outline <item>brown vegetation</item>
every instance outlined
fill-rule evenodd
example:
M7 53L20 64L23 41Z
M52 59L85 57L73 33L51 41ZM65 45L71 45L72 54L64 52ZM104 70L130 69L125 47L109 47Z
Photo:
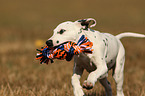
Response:
M44 65L40 65L38 61L35 60L36 50L34 49L39 48L35 43L36 40L41 40L46 41L52 34L55 27L60 23L64 21L69 20L73 21L77 19L83 18L92 17L96 19L98 23L94 29L99 30L104 32L108 32L115 35L121 32L128 31L132 31L141 33L145 34L145 1L143 0L90 0L87 1L83 0L62 0L58 1L52 0L22 0L1 0L0 3L0 96L73 96L73 90L70 81L73 69L73 59L71 62L61 61L55 60L55 64ZM126 61L124 75L125 73L124 82L124 90L125 96L145 96L145 39L129 38L123 38L122 41L126 50ZM97 82L94 88L90 91L84 90L87 96L106 96L103 87ZM109 72L110 76L108 78L112 85L113 95L115 95L116 91L115 84L111 76L111 72ZM88 73L86 71L81 79L82 83L87 77Z

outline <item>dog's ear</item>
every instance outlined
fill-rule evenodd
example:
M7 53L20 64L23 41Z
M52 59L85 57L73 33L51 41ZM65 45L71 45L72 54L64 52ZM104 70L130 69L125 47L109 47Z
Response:
M79 23L79 26L80 24L83 29L87 29L95 26L96 24L96 20L92 18L87 18L89 19L81 19L76 21L76 23Z

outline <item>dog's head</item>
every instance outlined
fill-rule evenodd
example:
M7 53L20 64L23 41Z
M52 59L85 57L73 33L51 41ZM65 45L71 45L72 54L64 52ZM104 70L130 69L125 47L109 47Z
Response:
M78 20L74 22L69 21L65 22L62 23L57 26L54 30L53 36L46 41L46 44L50 47L58 46L59 45L64 43L68 41L71 41L76 42L76 41L81 33L82 33L82 29L85 30L86 30L90 27L94 27L96 24L96 20L91 18L87 18L89 19L84 19Z

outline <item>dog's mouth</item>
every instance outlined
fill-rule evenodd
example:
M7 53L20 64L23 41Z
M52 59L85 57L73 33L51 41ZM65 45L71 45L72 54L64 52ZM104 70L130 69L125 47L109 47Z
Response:
M56 46L52 46L53 49L55 49L60 46L69 42L70 42L72 41L68 41L64 42Z
M54 50L60 46L65 44L69 42L70 42L72 41L67 41L65 42L64 42L56 46L51 46L48 48L52 49L48 52L51 54L52 54ZM73 55L67 54L66 60L69 61L72 59Z
M60 46L69 42L70 42L72 41L68 41L64 42L56 46L49 46L50 52L48 53L53 53L54 50Z

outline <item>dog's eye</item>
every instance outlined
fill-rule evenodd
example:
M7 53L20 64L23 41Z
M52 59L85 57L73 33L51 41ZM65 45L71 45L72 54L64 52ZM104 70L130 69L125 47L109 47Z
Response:
M58 32L56 33L62 34L67 30L62 29Z

